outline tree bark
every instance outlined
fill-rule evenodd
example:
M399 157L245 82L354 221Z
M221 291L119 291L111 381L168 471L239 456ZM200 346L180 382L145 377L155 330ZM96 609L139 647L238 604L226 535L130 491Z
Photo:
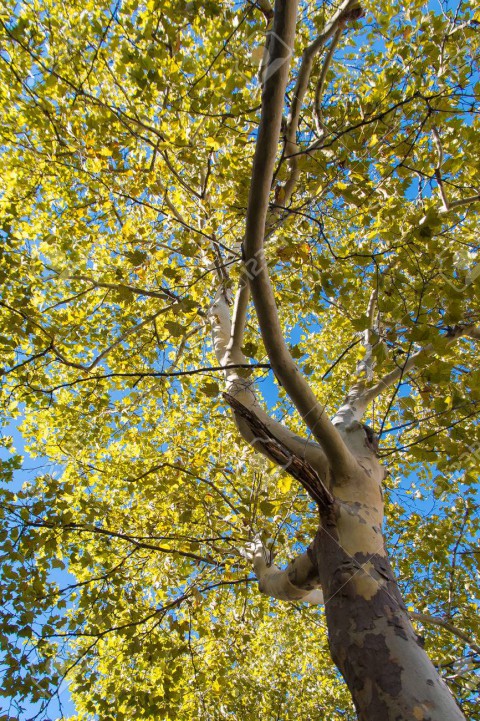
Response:
M381 486L383 471L368 443L363 427L358 425L346 432L345 437L358 461L358 476L347 478L332 472L334 504L320 509L321 525L309 553L316 565L325 600L325 610L332 658L345 679L353 698L359 721L466 721L449 690L420 644L405 607L386 552L382 531L383 505ZM365 439L361 451L361 434Z
M254 556L254 568L261 592L283 600L297 600L322 603L318 587L322 588L332 658L345 679L353 698L359 721L466 721L449 690L420 644L404 604L388 558L382 532L383 513L382 482L385 473L377 459L369 437L362 425L358 422L338 427L345 442L356 462L356 473L347 476L332 464L328 473L330 501L319 504L320 526L315 538L305 554L292 562L284 571L267 564L258 548ZM307 596L309 589L316 589L312 595Z
M345 679L353 698L359 721L466 721L449 690L420 644L410 621L385 552L372 555L361 553L347 554L339 545L335 519L333 517L319 532L314 544L314 555L325 596L325 610L332 658Z

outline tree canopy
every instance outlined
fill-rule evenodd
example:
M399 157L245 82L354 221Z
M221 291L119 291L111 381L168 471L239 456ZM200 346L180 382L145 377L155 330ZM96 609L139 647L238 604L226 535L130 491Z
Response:
M230 302L244 271L247 208L262 107L262 81L267 88L273 11L268 1L128 0L60 3L52 0L3 1L0 13L0 155L1 404L4 421L0 528L1 562L2 719L50 717L49 703L67 681L78 719L356 719L348 690L330 659L323 608L261 596L246 548L259 536L280 565L305 550L316 533L319 512L304 487L245 442L232 420L222 368L211 337L211 307L219 290ZM336 414L355 381L372 390L364 419L379 438L379 457L385 467L385 535L399 585L426 650L469 719L479 719L478 674L480 663L478 512L480 373L477 360L480 318L479 198L479 17L473 2L390 2L381 6L368 2L300 3L294 47L286 52L290 68L268 209L264 250L283 334L293 359L330 418ZM253 304L248 305L239 374L253 384L269 416L305 437L305 423L272 371ZM36 467L16 480L22 461L10 436L11 423L18 423Z

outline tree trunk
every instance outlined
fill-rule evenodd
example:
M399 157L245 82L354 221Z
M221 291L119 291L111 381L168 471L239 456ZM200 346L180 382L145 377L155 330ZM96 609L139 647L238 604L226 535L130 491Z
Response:
M331 655L351 691L359 721L465 721L465 718L419 642L409 618L383 546L378 553L347 553L341 545L338 524L340 515L333 507L329 518L323 518L323 527L319 530L312 549L313 560L317 566L323 589Z

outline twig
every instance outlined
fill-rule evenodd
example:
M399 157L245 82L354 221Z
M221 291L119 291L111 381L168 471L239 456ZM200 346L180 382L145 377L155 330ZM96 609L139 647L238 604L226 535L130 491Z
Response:
M480 654L480 646L472 642L469 636L448 621L441 618L422 613L414 612L410 612L409 614L412 619L417 620L423 623L428 623L442 627L449 631L467 643L476 653Z

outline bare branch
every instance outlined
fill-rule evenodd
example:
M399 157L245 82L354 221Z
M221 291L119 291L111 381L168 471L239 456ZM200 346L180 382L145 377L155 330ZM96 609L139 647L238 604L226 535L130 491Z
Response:
M37 359L45 356L48 352L52 350L52 345L51 343L43 350L38 353L31 356L23 361L18 363L14 366L10 368L6 369L0 369L0 376L9 374L33 362Z
M271 365L267 363L257 364L244 363L227 366L222 365L216 366L209 366L181 371L147 371L115 372L78 378L72 381L63 383L47 389L37 388L30 386L34 392L38 392L46 394L51 394L61 389L66 388L73 387L82 383L95 382L112 378L131 378L136 379L135 386L141 379L152 378L161 378L178 377L223 371L224 373L241 368L251 370L259 368L264 369L270 369Z
M137 548L151 550L167 554L174 554L204 563L217 566L222 564L208 556L204 557L189 551L185 551L174 548L169 548L146 542L137 540L134 536L98 526L91 526L82 524L72 523L62 524L60 518L58 524L53 521L33 522L24 521L24 525L28 527L40 528L59 529L63 531L93 534L113 538L117 538L133 545Z

